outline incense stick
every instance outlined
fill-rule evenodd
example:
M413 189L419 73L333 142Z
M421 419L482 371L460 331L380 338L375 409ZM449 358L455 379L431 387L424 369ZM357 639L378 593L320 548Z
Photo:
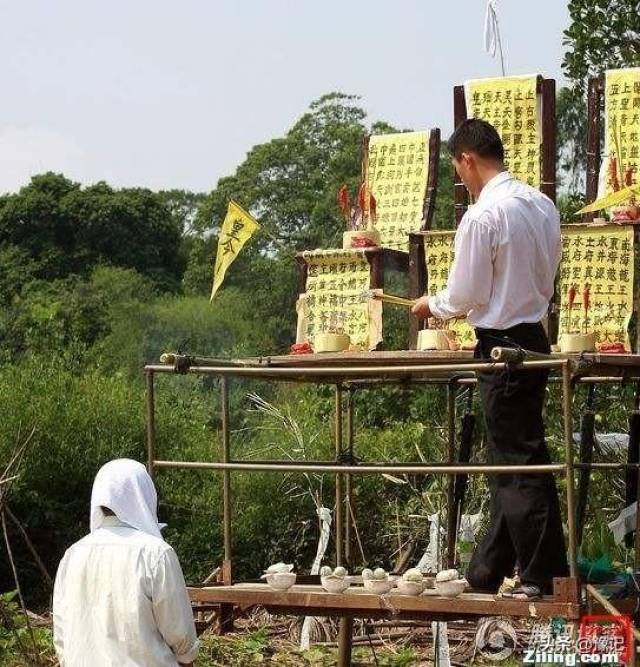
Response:
M391 304L412 308L415 304L417 300L413 300L393 295L386 294L373 291L367 291L362 294L362 300L375 299Z

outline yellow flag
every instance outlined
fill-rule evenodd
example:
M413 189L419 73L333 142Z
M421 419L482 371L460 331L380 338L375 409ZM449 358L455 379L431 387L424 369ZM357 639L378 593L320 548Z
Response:
M223 281L228 268L235 259L246 242L260 226L255 219L232 199L228 206L228 210L220 231L214 273L214 280L210 300L212 300Z
M577 212L576 215L595 212L623 203L635 197L640 196L640 184L629 186L600 198L595 201L591 204L584 207Z

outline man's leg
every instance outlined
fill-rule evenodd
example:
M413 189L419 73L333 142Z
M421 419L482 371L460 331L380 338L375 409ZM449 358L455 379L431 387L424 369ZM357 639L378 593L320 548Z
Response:
M544 590L550 590L553 576L566 576L568 571L560 511L555 480L551 474L520 475L497 475L496 503L503 515L519 564L523 583L535 584ZM546 371L510 370L496 374L494 383L480 383L480 389L487 425L491 463L520 465L549 463L550 459L545 441L542 413L547 376Z
M501 511L492 490L491 514L488 531L475 550L469 565L466 577L471 587L475 590L496 593L506 576L512 576L516 561L516 552L510 537L505 516Z

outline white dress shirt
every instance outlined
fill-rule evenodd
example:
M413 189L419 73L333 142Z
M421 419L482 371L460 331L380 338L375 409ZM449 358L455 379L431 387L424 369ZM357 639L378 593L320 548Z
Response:
M522 323L537 323L546 315L554 290L554 281L561 254L560 223L558 211L550 199L539 191L515 179L507 172L501 172L485 184L475 205L469 207L458 227L455 239L455 257L450 271L446 288L429 299L429 306L433 316L442 319L465 316L473 327L503 330Z
M128 526L115 517L106 516L100 527L70 547L60 563L55 582L53 606L54 644L62 667L174 667L179 663L190 663L196 658L199 643L196 636L192 612L181 568L174 550L162 539Z

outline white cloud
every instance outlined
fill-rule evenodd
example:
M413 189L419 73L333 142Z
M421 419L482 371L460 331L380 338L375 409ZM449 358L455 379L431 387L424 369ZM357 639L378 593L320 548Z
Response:
M10 192L18 189L29 182L31 176L48 171L60 172L73 179L80 180L84 170L85 155L83 150L74 140L41 127L31 127L7 126L0 129L0 192Z

